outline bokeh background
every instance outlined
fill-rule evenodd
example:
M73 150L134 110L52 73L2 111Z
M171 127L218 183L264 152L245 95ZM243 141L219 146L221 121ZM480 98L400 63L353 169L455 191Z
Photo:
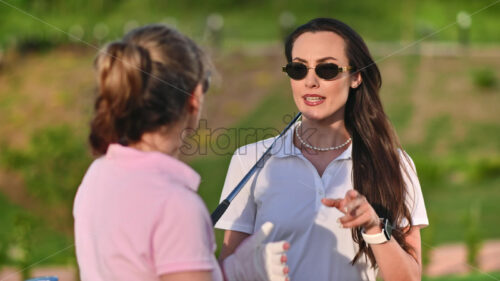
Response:
M492 249L500 239L500 114L500 0L388 0L384 1L292 0L209 0L162 1L102 0L0 0L0 280L18 280L39 274L59 274L62 280L78 280L73 244L72 203L78 185L92 158L87 144L88 126L92 114L95 91L93 60L99 47L137 26L160 22L174 26L194 39L210 53L218 72L207 97L202 129L197 134L200 150L183 156L203 177L199 192L211 212L216 207L231 154L237 147L269 136L270 132L280 131L297 111L292 100L288 79L280 70L285 61L282 44L284 36L295 27L315 17L334 17L344 21L360 33L367 42L382 72L383 84L381 95L386 111L397 131L403 146L415 162L423 190L431 226L422 231L423 259L427 274L426 280L500 280L499 256ZM450 268L442 274L456 274L460 276L435 277L439 265ZM440 260L434 249L453 248ZM459 264L446 264L457 255L466 262ZM223 233L216 231L219 248Z

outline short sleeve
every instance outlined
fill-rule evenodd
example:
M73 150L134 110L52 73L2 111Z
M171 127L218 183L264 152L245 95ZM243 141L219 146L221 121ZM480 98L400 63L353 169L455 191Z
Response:
M215 248L215 241L212 227L207 209L197 194L187 189L174 194L167 199L163 212L160 216L153 234L153 243L152 247L153 251L155 269L158 276L165 274L176 272L206 270L213 271L217 265L214 254Z
M412 160L409 155L404 152L401 154L401 158L403 170L403 176L407 189L406 203L411 213L412 221L413 225L417 225L421 227L425 227L429 224L422 191L417 175L416 168ZM402 225L406 225L408 224L406 219L403 219Z
M255 202L253 198L251 185L252 183L252 179L250 179L233 200L224 214L217 223L215 227L219 229L239 231L245 233L252 234L254 229L256 210ZM235 152L231 160L226 177L222 192L220 201L224 200L236 186L250 169L253 163L245 163L245 159L252 158L248 156L254 154L249 151L251 149L241 149L241 148ZM240 153L242 151L247 153Z

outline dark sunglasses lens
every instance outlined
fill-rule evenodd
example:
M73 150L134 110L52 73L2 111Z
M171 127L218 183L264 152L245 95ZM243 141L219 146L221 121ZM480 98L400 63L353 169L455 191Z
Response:
M335 64L329 63L325 64L321 64L317 65L315 69L317 76L323 79L331 79L338 75L339 71L339 67Z
M308 69L307 68L304 64L298 63L289 63L288 65L287 63L286 69L285 69L289 77L293 79L298 80L303 79L307 74Z

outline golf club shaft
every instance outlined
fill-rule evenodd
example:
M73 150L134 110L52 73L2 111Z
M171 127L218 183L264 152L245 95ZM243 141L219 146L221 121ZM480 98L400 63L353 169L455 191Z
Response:
M212 221L214 226L220 218L224 213L229 206L231 202L236 196L252 176L256 172L258 168L262 168L265 163L270 155L271 150L274 146L277 140L281 138L286 132L298 119L301 115L300 111L287 126L273 142L271 145L258 160L238 184L226 198L219 204L215 210L211 215Z

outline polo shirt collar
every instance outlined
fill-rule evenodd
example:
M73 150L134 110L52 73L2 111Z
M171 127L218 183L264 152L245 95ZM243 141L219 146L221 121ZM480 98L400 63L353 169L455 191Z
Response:
M118 144L110 144L105 157L110 160L114 161L118 161L122 164L139 170L143 169L160 171L159 172L166 175L173 180L180 183L190 189L196 192L200 183L200 175L185 163L169 155L156 151L142 151L134 148L128 147Z
M295 130L299 122L295 122L283 136L279 139L276 142L271 150L271 154L276 157L281 158L292 156L297 156L302 155L300 149L296 147L293 143L293 138Z
M293 143L295 129L298 125L297 121L282 137L282 138L277 140L274 146L271 150L271 154L276 157L281 158L293 156L303 156L301 151ZM352 159L352 141L346 150L342 154L338 156L335 160L347 160Z

